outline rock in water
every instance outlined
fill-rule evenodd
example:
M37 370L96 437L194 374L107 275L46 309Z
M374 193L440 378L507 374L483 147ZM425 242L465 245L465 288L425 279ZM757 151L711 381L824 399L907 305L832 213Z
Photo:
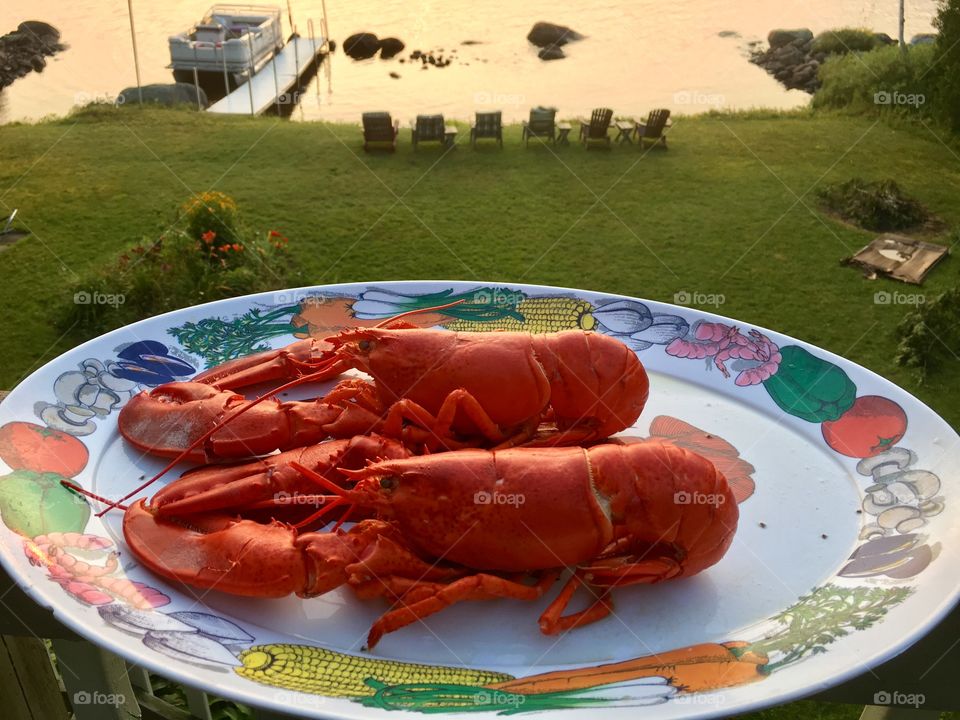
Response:
M813 94L820 86L819 71L821 64L827 59L827 53L813 50L814 41L812 32L806 29L791 30L775 29L770 32L768 36L770 47L765 50L758 48L756 43L750 43L750 62L762 67L788 89L796 89Z
M380 49L380 41L374 33L362 32L351 35L343 41L343 46L344 52L350 57L354 59L367 59L373 57Z
M173 84L155 84L143 86L142 91L143 102L169 106L184 104L197 107L197 88L191 83L175 83ZM135 104L139 103L140 96L136 87L128 87L121 91L117 99L118 104ZM209 102L205 92L200 87L200 102L203 108L209 107Z
M380 55L381 59L389 59L395 56L404 50L405 45L401 40L391 37L380 40Z
M527 36L527 40L538 47L545 48L551 46L555 46L559 47L564 45L568 42L580 40L584 38L584 36L568 27L546 22L537 22L530 31Z
M43 22L31 20L21 23L16 30L0 37L0 89L32 71L41 72L46 66L46 57L66 49L60 42L60 32L53 26Z
M538 57L543 60L551 60L562 59L566 57L562 49L554 44L541 49L538 53Z
M797 41L801 43L812 41L814 36L811 30L805 28L801 29L779 29L771 30L768 36L768 43L771 49L775 49Z
M17 29L17 33L24 35L30 36L46 44L55 44L59 42L61 35L58 29L48 23L32 20L20 23Z

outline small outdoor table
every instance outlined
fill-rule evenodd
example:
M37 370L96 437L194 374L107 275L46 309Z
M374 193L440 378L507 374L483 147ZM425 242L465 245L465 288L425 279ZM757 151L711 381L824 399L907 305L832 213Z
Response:
M458 133L458 127L451 125L445 125L445 147L451 148L455 146L456 142L456 137Z
M556 125L559 132L558 143L562 145L569 145L569 134L572 128L572 124L565 122L561 122Z
M619 132L619 133L616 139L618 143L633 143L632 136L636 127L636 121L616 121L615 126Z

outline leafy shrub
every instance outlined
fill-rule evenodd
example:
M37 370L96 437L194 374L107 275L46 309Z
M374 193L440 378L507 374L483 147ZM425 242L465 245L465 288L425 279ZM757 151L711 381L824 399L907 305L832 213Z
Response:
M937 59L936 47L932 45L919 45L911 48L905 56L898 46L885 46L863 53L830 56L821 66L819 76L822 84L815 94L812 103L815 108L845 109L860 113L867 112L874 113L880 110L895 110L906 111L927 110L927 102L935 95L930 71Z
M899 341L897 360L899 365L916 370L922 383L929 375L946 366L955 366L957 361L955 353L960 349L960 285L941 294L931 302L918 306L916 310L905 316L897 328Z
M924 221L928 215L924 207L917 201L907 196L893 180L887 180L868 182L860 178L854 178L846 182L825 186L817 190L817 196L827 209L866 229L876 231L886 231L902 229L914 226Z
M942 119L946 120L955 132L960 132L960 0L941 0L939 12L934 23L938 31L937 41L934 46L938 60L931 74L933 83L936 88L936 108Z
M811 49L814 53L821 52L829 54L845 54L852 51L871 51L880 44L871 30L864 28L851 28L847 27L823 32L817 35L812 44Z
M255 233L243 227L235 202L228 196L217 193L206 193L185 203L173 227L156 239L145 238L107 263L105 267L80 278L71 289L72 304L58 308L57 319L62 331L83 338L92 337L134 321L198 303L285 287L288 281L287 239L275 231Z
M188 236L198 240L212 233L221 243L232 244L239 241L239 212L235 201L229 196L220 192L213 191L194 195L180 207L184 223L184 229Z

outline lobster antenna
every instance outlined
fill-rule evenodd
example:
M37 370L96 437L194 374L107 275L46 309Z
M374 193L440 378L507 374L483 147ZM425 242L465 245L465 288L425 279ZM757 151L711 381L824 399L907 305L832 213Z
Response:
M333 501L303 520L292 526L296 529L299 530L310 525L327 513L345 502L344 497L339 497Z
M356 503L351 503L348 507L344 513L334 526L331 532L335 532L348 520L350 516L356 509Z
M436 306L413 309L392 317L385 319L373 326L375 328L385 328L391 323L402 320L407 317L447 309L465 303L467 299L461 299L456 301Z
M108 504L124 511L128 509L127 507L119 503L123 501L115 502L111 501L80 486L68 480L61 480L60 483L64 487L105 504Z
M322 380L341 359L334 357L329 360L326 365L310 373L301 376L280 386L248 403L222 421L203 433L184 450L155 475L116 501L106 501L107 507L95 516L101 517L112 509L148 487L162 477L194 450L201 446L216 432L238 417L265 400L294 387L315 380ZM410 316L449 308L464 303L464 299L428 308L418 308L383 320L374 327L378 328Z
M346 493L345 489L340 487L317 472L306 467L300 463L295 461L290 463L290 467L292 468L311 481L330 491L338 497L344 497Z

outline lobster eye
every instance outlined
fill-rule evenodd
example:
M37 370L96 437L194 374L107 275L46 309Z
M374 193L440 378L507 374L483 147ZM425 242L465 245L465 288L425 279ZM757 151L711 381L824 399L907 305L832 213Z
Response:
M358 346L361 351L366 352L370 351L373 347L374 343L370 340L364 339L359 342Z
M388 490L392 490L396 488L398 483L395 477L388 476L380 479L380 485L381 489Z

